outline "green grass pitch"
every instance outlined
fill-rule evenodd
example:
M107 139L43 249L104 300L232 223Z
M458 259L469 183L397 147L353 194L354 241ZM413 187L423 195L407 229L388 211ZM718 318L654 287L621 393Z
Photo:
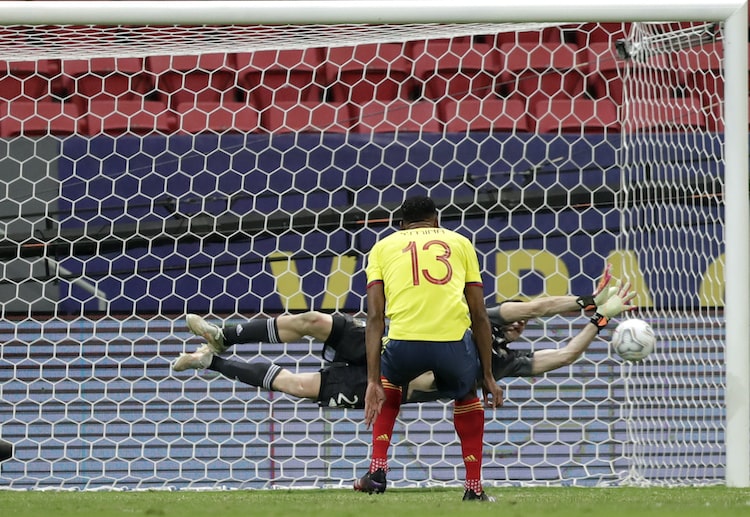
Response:
M651 517L735 517L750 516L750 489L716 487L643 488L493 488L487 491L498 498L495 504L461 502L462 491L458 489L393 489L381 495L369 496L342 489L300 490L171 491L137 491L123 492L103 491L73 492L51 491L0 491L1 515L9 517L58 517L171 516L180 517L279 516L368 517L425 516L436 517L486 515L509 517Z

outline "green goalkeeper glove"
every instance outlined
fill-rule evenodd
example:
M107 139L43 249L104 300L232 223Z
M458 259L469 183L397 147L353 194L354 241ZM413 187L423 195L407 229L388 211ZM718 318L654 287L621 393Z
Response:
M632 301L638 293L634 291L630 291L631 286L630 282L626 282L624 286L618 281L616 287L609 289L616 289L606 302L598 306L595 314L589 321L597 327L597 333L608 324L609 320L625 311L634 309Z

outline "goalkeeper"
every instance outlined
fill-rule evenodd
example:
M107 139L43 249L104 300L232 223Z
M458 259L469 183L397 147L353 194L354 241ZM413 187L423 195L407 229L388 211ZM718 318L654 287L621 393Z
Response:
M363 408L367 379L365 352L365 321L342 315L311 311L296 315L284 315L271 319L259 319L221 328L192 313L186 317L189 331L207 340L195 352L181 355L173 364L173 370L209 369L249 385L313 400L323 407ZM543 297L527 302L503 303L487 309L493 332L492 372L496 380L506 377L531 377L571 364L579 358L612 317L632 308L631 302L636 293L630 291L630 286L607 287L611 278L608 267L595 292L589 296L563 296ZM224 359L218 356L234 344L297 342L306 335L324 343L322 355L327 364L317 372L294 373L276 364L262 360L247 362ZM528 319L553 315L582 309L596 311L588 324L562 348L530 352L511 349L507 345L521 337ZM404 402L423 402L444 398L436 391L433 373L427 372L411 381L404 391Z

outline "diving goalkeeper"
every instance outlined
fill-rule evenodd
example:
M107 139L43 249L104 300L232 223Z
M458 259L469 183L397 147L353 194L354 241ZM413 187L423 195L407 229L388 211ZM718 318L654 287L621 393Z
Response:
M294 315L284 315L269 319L257 319L221 328L194 314L187 315L186 322L190 332L207 340L195 352L182 354L173 364L173 370L178 372L191 369L209 369L235 380L270 391L277 391L301 398L306 398L326 407L363 408L367 379L365 352L365 321L346 315L310 312ZM636 293L630 291L630 285L608 287L611 278L608 267L595 292L588 296L561 296L543 297L527 302L505 302L487 309L492 326L493 338L492 371L496 380L506 377L531 377L571 364L581 356L610 319L632 308L631 302ZM295 373L276 364L260 359L244 362L225 359L219 356L234 344L298 342L307 335L323 343L322 356L327 365L315 372ZM595 312L593 317L563 348L533 351L516 350L507 346L522 335L528 319L555 315L582 309ZM436 390L433 373L427 372L411 381L404 391L404 402L423 402L445 398Z

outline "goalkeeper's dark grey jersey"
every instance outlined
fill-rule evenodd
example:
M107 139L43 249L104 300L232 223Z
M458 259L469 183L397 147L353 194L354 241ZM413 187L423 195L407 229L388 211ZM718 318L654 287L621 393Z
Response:
M321 388L317 400L319 405L329 407L363 408L367 374L365 356L364 321L349 316L335 314L333 318L333 329L324 346L323 356L327 363L321 370ZM504 339L503 328L510 323L500 319L498 307L487 307L493 331L493 344L492 366L493 376L497 380L507 377L530 377L532 370L533 353L509 349ZM422 393L414 391L409 399L403 402L425 402L445 398L435 391ZM404 386L403 391L406 396L407 390Z

